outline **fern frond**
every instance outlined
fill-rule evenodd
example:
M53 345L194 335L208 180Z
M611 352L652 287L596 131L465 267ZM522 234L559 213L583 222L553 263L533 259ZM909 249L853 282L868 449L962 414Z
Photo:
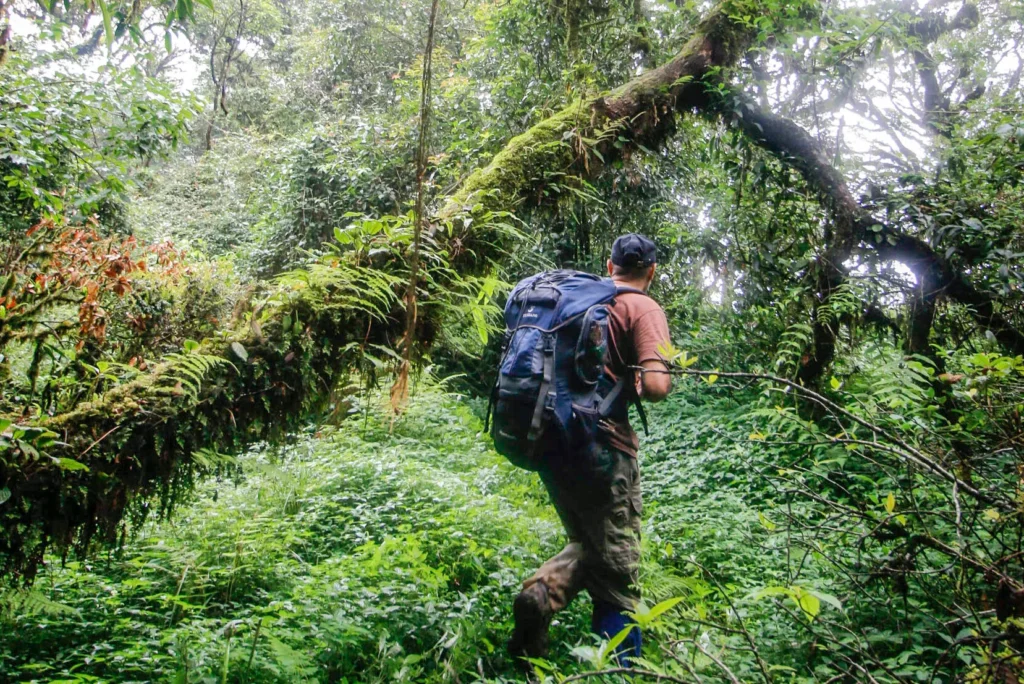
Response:
M800 321L789 326L786 331L782 333L777 349L777 353L775 365L779 373L788 374L795 371L803 354L813 338L813 329L811 325Z
M278 277L277 281L283 294L292 291L305 291L303 297L316 309L332 309L359 310L378 320L382 320L399 300L398 289L406 281L398 275L389 273L382 270L354 265L336 257L332 257L314 263L303 269L288 272ZM279 297L278 303L283 303L283 297Z
M40 591L28 589L7 588L9 589L0 589L0 621L8 621L20 616L43 615L59 615L76 614L78 611L70 606L51 600Z
M204 380L214 369L225 365L234 366L229 360L223 357L192 351L191 352L167 354L164 358L164 370L157 383L157 391L164 393L184 393L193 400L197 399Z

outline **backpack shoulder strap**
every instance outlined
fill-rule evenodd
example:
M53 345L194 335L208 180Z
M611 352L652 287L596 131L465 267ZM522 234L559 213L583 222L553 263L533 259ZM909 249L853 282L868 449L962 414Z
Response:
M598 410L600 418L606 418L610 413L615 403L621 395L626 385L626 380L624 376L618 380L609 392L603 399L599 405ZM649 431L648 422L645 410L640 399L638 397L631 400L637 410L645 435L649 435Z
M644 430L645 436L649 436L649 429L647 415L640 399L636 398L634 402L639 417Z
M615 403L619 398L625 386L625 376L618 379L609 392L602 400L598 407L599 416L602 418L608 417Z

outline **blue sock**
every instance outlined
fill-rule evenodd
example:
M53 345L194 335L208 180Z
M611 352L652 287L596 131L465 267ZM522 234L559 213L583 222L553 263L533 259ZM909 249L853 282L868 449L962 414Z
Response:
M603 638L608 639L615 636L632 623L620 606L603 601L595 600L591 627L593 632ZM642 639L639 627L634 624L628 635L616 650L615 655L616 662L622 667L631 667L633 658L638 658L641 654Z

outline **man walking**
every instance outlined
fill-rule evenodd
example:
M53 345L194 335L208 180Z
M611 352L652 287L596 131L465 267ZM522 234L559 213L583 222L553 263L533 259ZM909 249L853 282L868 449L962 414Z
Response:
M526 581L514 604L515 629L509 643L510 654L517 657L546 657L548 649L548 630L553 614L562 609L584 588L594 600L592 631L608 639L621 631L629 622L625 612L634 610L639 597L637 582L642 505L637 456L639 440L628 419L628 402L640 399L657 402L668 396L672 377L663 371L668 368L657 349L670 341L665 311L646 294L655 276L656 246L650 239L633 233L616 238L606 267L619 292L610 307L607 374L613 382L626 377L625 390L607 419L602 421L597 445L579 445L579 457L544 459L549 465L539 471L568 535L570 543ZM623 665L641 653L640 629L634 627L617 654ZM634 373L633 366L655 371Z

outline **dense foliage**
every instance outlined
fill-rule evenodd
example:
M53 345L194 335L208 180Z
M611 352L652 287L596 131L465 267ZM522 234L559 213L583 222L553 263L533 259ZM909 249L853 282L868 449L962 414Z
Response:
M1022 226L1024 15L1016 2L850 2L575 0L442 3L430 60L423 54L429 2L348 0L0 5L0 617L0 677L20 681L458 681L515 677L503 650L515 586L561 539L537 481L494 456L480 420L499 344L498 312L511 281L552 264L600 272L613 237L628 230L657 236L662 249L654 294L669 312L678 382L641 447L646 503L642 583L647 601L636 616L648 636L640 677L670 681L1020 682L1024 653ZM559 647L538 676L608 677L608 649L589 638L582 602L558 620ZM424 188L429 216L417 241L417 132L428 109ZM433 71L430 107L419 106L425 61Z

